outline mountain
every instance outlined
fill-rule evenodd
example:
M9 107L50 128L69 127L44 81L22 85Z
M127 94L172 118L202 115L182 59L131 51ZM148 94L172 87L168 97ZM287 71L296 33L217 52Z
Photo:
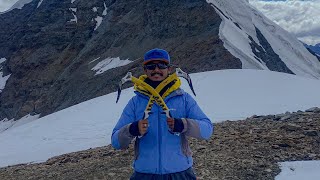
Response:
M103 1L67 0L50 1L46 0L36 0L30 1L20 0L20 6L0 15L0 58L6 59L1 65L4 77L9 77L0 96L0 119L18 119L28 114L38 114L44 116L90 99L115 91L118 81L131 69L136 76L142 73L141 63L144 52L155 47L167 49L171 55L173 63L178 65L184 70L190 73L224 69L263 69L288 73L318 79L320 78L320 63L313 55L308 52L298 40L262 15L245 0L235 1L211 0L178 1L108 0Z
M31 0L19 0L14 4L13 4L11 8L4 12L0 12L0 14L2 14L10 11L14 9L22 9L24 5L29 3L33 1ZM40 4L43 0L40 0L42 1L39 1Z
M319 60L320 56L320 43L319 43L315 45L310 45L304 44L305 47L313 54L318 57L319 61L320 59Z

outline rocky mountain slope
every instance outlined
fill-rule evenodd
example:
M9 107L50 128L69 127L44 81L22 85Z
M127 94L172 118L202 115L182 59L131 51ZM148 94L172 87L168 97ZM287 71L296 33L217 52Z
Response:
M215 124L215 130L214 134L210 140L206 141L191 140L191 146L195 163L194 167L199 179L231 179L256 180L273 179L280 171L278 162L288 161L309 160L320 160L320 108L311 108L305 112L299 111L298 112L264 116L253 116L244 120L236 121L228 121ZM123 151L115 150L110 145L108 146L63 155L52 158L44 163L27 165L23 164L0 169L0 179L52 179L128 179L132 173L131 162L133 159L133 147Z
M310 45L304 44L304 45L310 53L317 57L320 62L320 43L317 44L313 46L314 45Z
M11 74L0 96L0 119L18 119L27 114L39 114L43 116L81 102L115 91L118 81L130 70L134 71L135 75L142 74L141 58L147 50L157 47L167 49L171 55L173 63L178 65L184 70L190 73L222 69L256 68L304 75L316 78L320 77L320 63L306 50L276 25L266 20L259 12L252 10L247 1L239 1L237 8L233 1L227 2L219 0L200 0L188 1L182 0L172 1L168 0L162 1L152 0L148 1L136 0L94 0L90 1L80 0L59 0L55 1L41 0L28 1L21 9L16 8L0 15L0 58L7 58L1 65L3 76ZM92 68L104 59L116 57L133 62L127 65L109 70L97 76ZM226 28L234 31L235 37L242 37L238 40L232 39L224 33ZM291 49L293 53L281 52L277 49ZM246 10L237 15L239 6ZM284 56L284 54L293 54L294 56Z
M320 56L320 43L319 43L315 45L309 45L305 44L305 46L311 50L319 56Z
M128 70L141 66L141 58L146 50L156 47L164 48L169 51L175 64L180 64L181 68L189 72L195 72L218 69L235 68L241 68L241 62L230 54L224 47L218 35L221 20L214 10L207 2L198 0L190 2L180 1L147 1L135 0L125 1L121 0L115 1L110 0L104 1L95 0L91 1L77 0L73 3L61 1L45 1L37 8L37 0L25 5L22 10L16 9L0 15L0 37L5 40L0 42L0 55L8 60L4 64L4 74L12 74L0 96L0 118L18 118L31 112L36 113L41 113L42 116L78 103L116 90L116 85ZM91 70L98 62L109 57L118 57L135 61L121 68L112 69L98 76L94 76L95 72ZM96 17L103 17L103 21L97 29ZM71 21L76 14L77 21ZM104 9L107 9L107 14L103 15ZM137 73L141 73L141 69L138 68ZM89 63L98 58L94 63Z

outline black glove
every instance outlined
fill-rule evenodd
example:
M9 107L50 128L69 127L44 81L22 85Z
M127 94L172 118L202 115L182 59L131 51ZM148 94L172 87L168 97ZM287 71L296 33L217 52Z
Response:
M173 132L177 132L181 133L183 131L184 127L184 125L182 119L178 118L174 118L174 127Z
M139 121L136 121L132 123L129 128L129 131L132 136L138 136L142 135L140 134L138 125Z

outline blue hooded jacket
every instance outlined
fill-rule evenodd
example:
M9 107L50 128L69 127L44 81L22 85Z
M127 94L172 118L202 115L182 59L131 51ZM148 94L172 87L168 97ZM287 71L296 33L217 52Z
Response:
M182 119L184 126L182 133L178 136L171 133L166 121L167 117L162 112L161 107L156 104L153 105L150 115L148 119L149 125L147 133L140 138L136 138L135 144L135 160L133 165L135 172L155 174L165 174L179 172L183 171L191 167L193 164L192 154L188 142L187 137L194 137L198 139L209 139L213 132L213 125L206 115L202 111L194 99L180 88L170 93L164 100L170 110L172 117ZM137 91L135 96L131 99L126 106L118 122L113 130L112 136L111 138L113 147L117 149L126 149L134 138L129 132L129 128L132 122L141 120L143 117L144 111L148 103L149 97L138 92Z

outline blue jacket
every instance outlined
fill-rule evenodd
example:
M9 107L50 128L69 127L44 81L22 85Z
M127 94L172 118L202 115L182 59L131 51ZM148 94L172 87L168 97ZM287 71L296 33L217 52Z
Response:
M154 104L151 111L152 111L148 119L149 125L148 131L142 138L136 138L135 145L135 160L133 166L136 172L156 174L165 174L183 171L191 167L193 164L192 154L187 139L188 136L200 139L209 139L213 132L213 125L206 115L205 115L192 97L181 89L177 89L167 96L164 100L169 108L173 118L181 118L184 124L184 129L179 136L170 133L166 120L167 119L160 106ZM138 121L142 119L149 97L146 96L136 91L136 95L130 100L126 106L118 122L113 130L112 137L112 146L117 149L126 149L134 137L129 132L129 127L134 121Z

